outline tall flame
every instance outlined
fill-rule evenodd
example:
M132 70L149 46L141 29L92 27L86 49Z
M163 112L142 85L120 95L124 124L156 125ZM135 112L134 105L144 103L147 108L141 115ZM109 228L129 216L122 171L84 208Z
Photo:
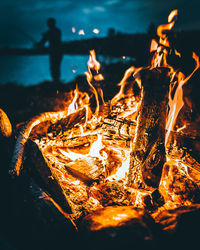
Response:
M104 80L104 79L103 75L99 73L100 68L100 64L96 59L96 55L94 50L91 50L90 53L90 55L88 63L88 72L85 72L89 86L90 86L93 93L95 97L96 101L96 106L95 115L98 116L99 112L100 103L99 99L101 99L102 103L104 103L103 92L101 88L99 87L96 89L92 83L93 81L95 85L95 81L96 82Z
M174 128L175 122L176 124L177 117L184 104L183 97L183 90L182 88L185 83L190 79L195 72L200 66L199 58L193 51L193 55L192 56L196 63L196 66L192 73L187 77L185 78L184 74L180 72L178 74L177 87L173 98L173 100L170 92L169 97L169 113L167 118L166 127L167 132L165 142L166 145L169 137L170 131L172 131Z
M152 67L168 66L167 63L168 48L170 47L170 46L167 35L165 32L171 30L173 27L175 23L175 18L178 14L178 10L174 10L169 14L168 19L168 24L165 24L158 26L157 30L157 34L159 37L159 45L153 38L151 45L150 52L155 51L156 49L156 53L155 53L151 63Z

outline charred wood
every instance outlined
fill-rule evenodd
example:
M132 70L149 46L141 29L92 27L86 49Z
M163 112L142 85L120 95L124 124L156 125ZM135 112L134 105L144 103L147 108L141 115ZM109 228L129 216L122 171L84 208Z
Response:
M102 164L98 159L94 158L87 158L87 160L82 159L78 159L65 165L66 169L71 173L79 179L87 183L87 182L90 183L96 180L100 180L104 175L104 168Z
M142 83L143 81L142 97L138 120L137 121L137 128L135 137L129 174L129 179L130 183L134 183L135 187L141 187L146 184L154 186L156 184L158 184L159 176L162 171L162 165L164 161L165 156L164 147L164 134L166 106L166 99L169 82L165 79L167 70L162 69L154 69L154 71L149 71L147 70L142 72ZM162 90L161 95L157 92ZM158 166L158 165L160 166L160 171ZM160 81L162 83L160 86Z
M166 162L163 168L162 176L160 181L159 190L161 194L164 198L165 203L169 202L173 202L173 204L180 205L185 205L199 203L200 201L200 189L196 182L195 182L188 176L186 171L184 167L179 166L178 167L176 162L172 160L167 162Z
M133 147L131 155L131 159L129 171L129 184L134 187L138 188L146 185L155 187L159 185L160 178L162 171L162 167L165 161L165 129L166 115L168 100L169 79L168 74L168 68L155 68L151 70L147 69L140 72L142 85L141 103L137 120L137 124L133 143Z
M103 138L104 143L108 145L113 144L117 147L128 148L130 147L130 142L135 130L136 125L135 123L125 119L119 118L118 118L109 117L105 118L102 128Z
M184 135L180 135L177 133L171 132L169 139L168 144L166 148L166 152L169 158L173 160L176 160L184 164L188 167L197 171L200 172L200 160L199 153L196 149L195 151L195 146L197 138L196 137L192 138Z
M70 213L71 211L68 201L68 200L63 190L59 184L56 178L54 178L53 174L46 161L45 158L40 150L36 144L30 140L29 141L26 146L26 153L27 159L25 163L27 165L32 176L35 176L36 181L37 180L41 187L42 187L50 193L51 193L52 198L62 207L64 211Z

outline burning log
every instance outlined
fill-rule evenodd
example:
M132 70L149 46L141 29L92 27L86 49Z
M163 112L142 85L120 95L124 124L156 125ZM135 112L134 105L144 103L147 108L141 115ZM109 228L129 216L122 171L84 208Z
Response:
M34 127L35 127L41 123L49 121L51 121L51 123L55 123L60 120L63 119L68 116L67 112L65 111L61 111L57 112L49 112L43 113L33 118L29 121L26 124L21 131L16 143L11 162L11 169L10 173L12 174L15 173L18 175L19 175L23 161L24 148L27 141ZM71 119L68 119L68 123L69 125L69 120ZM70 114L73 116L74 116L74 114Z
M142 85L141 101L135 134L131 156L131 159L129 171L129 184L134 187L138 188L143 187L146 185L157 187L159 183L163 165L165 162L165 129L166 115L168 100L169 79L168 74L169 70L166 68L154 68L150 70L146 69L140 72Z
M1 109L0 110L0 133L5 137L10 137L12 133L12 126L8 117L5 112Z
M199 152L194 153L195 150L193 149L195 142L195 140L193 140L197 138L192 139L184 135L180 135L176 133L171 133L170 137L169 138L168 143L166 148L166 152L168 156L170 159L178 161L185 165L189 168L193 169L199 172L200 172L200 165L199 160L200 160L198 156L199 154Z
M103 138L104 143L108 145L115 145L118 147L126 148L130 148L130 142L135 130L136 125L135 123L125 119L121 119L117 118L107 117L104 121L102 128L103 134L104 135Z
M169 161L164 164L161 180L159 186L159 190L161 194L164 198L165 202L169 202L170 201L174 203L174 204L185 205L199 203L200 201L200 190L197 184L190 178L189 179L184 166L177 166L176 162L174 161Z
M28 166L29 170L36 179L41 185L39 185L45 189L43 190L48 190L55 201L62 207L64 211L69 213L71 211L68 200L63 190L59 184L56 178L55 179L51 170L48 165L48 162L43 155L36 144L30 140L29 140L27 144L25 149L27 157L26 164Z
M90 158L86 160L82 159L80 159L76 160L67 164L66 165L66 169L71 173L77 177L77 178L82 180L83 181L91 183L92 182L99 179L104 176L104 169L102 164L101 163L101 162L94 158Z

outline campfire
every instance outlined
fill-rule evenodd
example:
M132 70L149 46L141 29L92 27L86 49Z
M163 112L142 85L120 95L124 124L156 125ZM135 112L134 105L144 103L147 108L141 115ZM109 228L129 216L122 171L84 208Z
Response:
M123 78L119 84L120 88L119 93L110 100L105 101L101 86L104 81L100 63L96 59L95 51L91 49L88 64L88 70L85 74L89 85L89 93L81 92L77 84L76 89L68 93L69 100L64 111L43 113L29 120L21 131L17 140L12 160L12 173L18 175L27 167L35 181L43 188L42 197L52 202L57 209L71 222L77 230L82 227L90 231L98 231L110 228L117 228L128 225L131 229L135 220L146 230L144 240L152 239L152 232L147 229L150 221L161 226L163 231L173 231L176 227L177 217L186 211L194 210L200 207L200 164L197 156L187 146L187 139L192 136L184 133L188 125L185 120L180 117L180 113L186 105L183 96L183 86L189 81L200 66L198 56L193 52L193 58L197 66L187 77L179 70L175 70L168 62L168 56L172 53L181 58L181 53L171 47L167 34L174 26L179 11L175 10L170 13L167 24L160 25L157 30L158 40L152 39L150 51L153 57L149 66L138 68L133 66L126 70ZM172 210L176 211L173 223L168 216Z

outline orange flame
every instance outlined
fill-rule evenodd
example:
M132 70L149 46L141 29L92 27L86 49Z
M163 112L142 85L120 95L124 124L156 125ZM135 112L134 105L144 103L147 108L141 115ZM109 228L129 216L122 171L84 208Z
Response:
M120 86L120 90L117 95L115 95L113 99L111 101L111 105L114 105L119 99L120 101L120 99L125 97L124 90L127 83L128 82L126 82L129 77L133 74L136 69L134 66L131 67L125 71L124 77L123 78L119 84L117 85Z
M76 112L78 107L77 106L77 101L79 93L77 84L76 86L76 89L74 91L74 98L70 105L69 105L68 109L68 113L67 114L69 115L75 112Z
M178 115L184 104L183 97L183 90L182 88L185 83L189 80L194 73L200 66L199 58L193 51L193 55L192 56L196 63L196 66L192 73L187 77L185 79L185 76L180 71L178 74L178 85L174 95L174 97L172 100L171 93L169 95L169 112L166 124L166 128L167 132L165 142L166 145L169 137L170 131L172 131L176 122Z
M151 52L156 50L156 53L155 53L151 63L152 67L167 66L167 58L168 52L166 48L169 48L169 43L167 35L164 31L168 31L172 29L175 23L175 18L178 14L178 10L173 10L168 17L168 24L159 25L157 29L157 34L159 37L159 42L160 46L158 46L158 43L153 39L151 43L150 53Z
M96 81L100 81L104 80L104 78L102 74L99 74L100 67L101 67L99 62L96 59L96 55L94 50L91 50L90 53L90 55L88 63L88 72L85 72L89 86L90 86L93 93L95 97L96 101L96 106L95 115L98 116L99 112L100 102L99 100L100 98L103 104L106 102L104 102L103 93L100 87L97 87L97 90L92 83L93 78ZM95 75L94 76L92 71L94 71Z

